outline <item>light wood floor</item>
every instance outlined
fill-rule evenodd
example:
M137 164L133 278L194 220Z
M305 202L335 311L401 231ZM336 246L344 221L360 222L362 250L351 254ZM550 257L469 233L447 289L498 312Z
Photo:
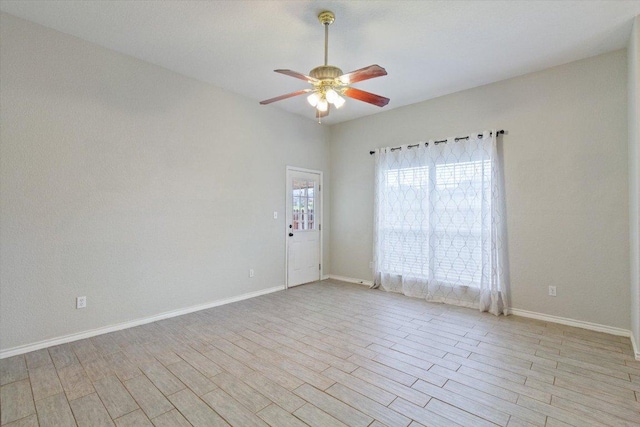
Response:
M633 360L629 339L511 316L499 317L477 311L441 305L353 285L324 281L216 308L1 360L1 424L13 426L117 426L306 426L456 426L541 426L640 425L640 362Z

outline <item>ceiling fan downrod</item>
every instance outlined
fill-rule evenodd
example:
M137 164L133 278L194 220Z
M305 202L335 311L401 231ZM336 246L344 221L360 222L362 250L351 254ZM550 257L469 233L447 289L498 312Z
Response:
M337 78L343 74L342 70L337 67L328 65L328 28L335 20L335 14L330 11L323 11L318 16L318 20L325 28L324 62L324 65L316 67L310 71L309 75L314 78L327 83ZM323 85L317 85L320 87Z
M318 20L324 25L325 29L325 38L324 61L324 65L327 66L328 64L328 28L335 20L335 15L330 11L322 11L318 16Z

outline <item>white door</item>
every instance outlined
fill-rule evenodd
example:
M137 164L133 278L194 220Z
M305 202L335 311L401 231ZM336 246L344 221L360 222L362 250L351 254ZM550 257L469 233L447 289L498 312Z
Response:
M322 177L320 172L301 170L287 167L287 199L286 203L287 227L287 286L290 287L319 280L321 269L321 239L320 235L321 229L321 200L320 196Z

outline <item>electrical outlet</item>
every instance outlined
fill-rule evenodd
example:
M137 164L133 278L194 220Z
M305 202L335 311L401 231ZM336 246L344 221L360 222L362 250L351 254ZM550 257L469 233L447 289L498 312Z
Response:
M273 213L273 219L277 219L278 217L278 213L279 212L275 211Z
M249 269L249 276L250 278L254 277L254 271L253 269Z
M81 309L86 308L87 302L87 297L85 296L81 296L76 298L76 307L77 309Z
M372 269L373 267L373 261L370 261L369 264L369 268Z
M548 292L549 296L551 296L555 297L556 295L556 286L549 286L549 290Z

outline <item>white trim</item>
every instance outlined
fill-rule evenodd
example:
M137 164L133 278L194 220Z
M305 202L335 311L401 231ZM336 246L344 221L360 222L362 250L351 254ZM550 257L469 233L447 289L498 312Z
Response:
M358 284L368 286L372 286L373 282L369 280L365 280L347 277L329 274L328 277L330 279L341 281Z
M631 331L629 330L578 320L535 312L512 308L508 308L509 314L555 323L606 333L619 336L631 337Z
M323 234L324 230L322 230L324 205L324 192L323 171L303 168L287 165L285 172L285 269L284 273L285 281L285 289L289 289L288 266L289 243L288 234L290 231L287 224L289 212L287 210L289 195L287 190L289 178L289 172L294 171L315 174L319 175L319 181L320 191L319 189L320 205L319 220L318 224L320 225L319 234L320 243L319 254L319 261L320 265L319 280L324 280L325 276L324 274L323 243Z
M636 360L640 360L640 350L635 342L632 332L629 330L600 324L551 315L513 308L509 308L508 313L518 316L536 319L538 320L570 326L605 333L618 336L629 337L631 340L633 350Z
M317 174L322 174L322 171L318 170L311 169L298 167L294 166L287 165L286 168L288 170L293 170L301 172Z
M635 357L636 360L640 361L640 348L639 348L637 343L636 343L634 335L631 332L630 339L631 339L632 347Z
M323 275L321 279L322 280L326 280L330 278L330 275Z
M170 311L147 317L103 327L49 339L0 351L0 359L26 353L48 347L87 338L141 325L198 311L248 299L282 290L286 288L281 285L232 297L214 301L207 303Z

